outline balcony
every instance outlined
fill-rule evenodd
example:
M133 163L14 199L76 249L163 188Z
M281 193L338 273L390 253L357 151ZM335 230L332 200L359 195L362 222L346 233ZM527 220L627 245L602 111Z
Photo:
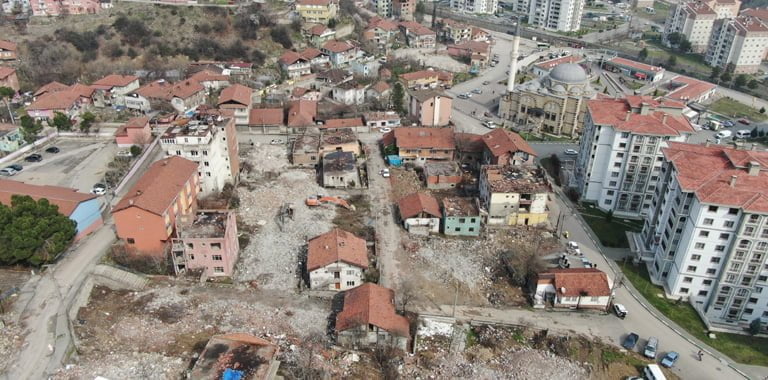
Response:
M628 241L629 242L630 250L635 256L637 260L648 262L653 260L655 256L655 251L651 248L646 245L643 239L641 232L626 232Z

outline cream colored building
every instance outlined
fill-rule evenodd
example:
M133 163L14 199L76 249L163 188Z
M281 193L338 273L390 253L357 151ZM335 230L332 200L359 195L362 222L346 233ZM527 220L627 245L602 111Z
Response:
M332 0L298 0L295 4L296 11L305 22L327 24L329 20L336 17L337 9L337 4Z
M531 125L541 132L557 135L576 137L580 132L586 110L586 101L596 98L596 93L592 87L588 76L585 71L579 64L565 63L557 66L546 76L517 86L512 92L501 97L499 109L499 114L502 118L520 125Z
M487 218L486 223L490 225L524 225L533 226L547 223L548 213L547 201L550 187L541 169L527 166L523 167L491 165L486 165L481 168L479 183L481 214Z

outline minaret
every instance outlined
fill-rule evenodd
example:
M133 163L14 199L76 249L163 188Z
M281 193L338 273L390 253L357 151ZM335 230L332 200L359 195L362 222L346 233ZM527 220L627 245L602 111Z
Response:
M509 73L507 87L507 93L511 93L514 89L518 58L519 53L520 35L520 20L517 20L517 23L513 40L511 55L511 60L509 69Z

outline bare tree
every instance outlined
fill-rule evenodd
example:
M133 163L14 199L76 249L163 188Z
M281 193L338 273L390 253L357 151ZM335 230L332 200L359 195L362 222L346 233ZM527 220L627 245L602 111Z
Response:
M401 313L406 313L408 304L415 299L416 295L416 288L411 280L406 279L401 281L400 285L397 290L396 295L397 304L399 304Z
M398 369L398 365L401 360L402 351L388 345L377 345L373 351L371 356L381 374L382 378L387 380L399 378Z

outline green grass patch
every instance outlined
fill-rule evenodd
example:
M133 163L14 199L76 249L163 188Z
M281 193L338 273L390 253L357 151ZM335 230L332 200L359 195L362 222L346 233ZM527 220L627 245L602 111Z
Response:
M710 111L716 112L729 117L738 118L745 117L754 121L761 121L766 120L767 116L759 112L759 110L748 106L733 99L728 97L723 97L712 103L709 107Z
M639 82L633 81L625 81L623 84L628 88L632 90L637 90L643 87L645 85L644 84Z
M602 245L607 247L628 248L629 244L626 235L626 231L631 231L638 232L642 230L643 222L638 220L627 219L615 216L609 219L606 213L590 203L583 203L579 209L581 214L594 233L599 238Z
M467 330L466 337L466 347L468 348L473 346L477 344L477 340L478 338L477 334L474 330L474 329L471 328Z
M665 64L671 55L676 55L677 63L674 69L686 68L684 69L697 72L703 75L709 75L711 72L711 68L704 61L702 55L691 53L680 53L661 44L660 39L645 40L648 45L649 58L652 59L653 65L661 65Z
M737 362L752 365L768 366L768 339L736 334L716 333L716 339L710 339L706 333L706 327L695 310L689 303L670 300L658 295L664 294L664 290L650 282L648 273L645 265L632 265L619 263L625 276L650 304L689 333Z

